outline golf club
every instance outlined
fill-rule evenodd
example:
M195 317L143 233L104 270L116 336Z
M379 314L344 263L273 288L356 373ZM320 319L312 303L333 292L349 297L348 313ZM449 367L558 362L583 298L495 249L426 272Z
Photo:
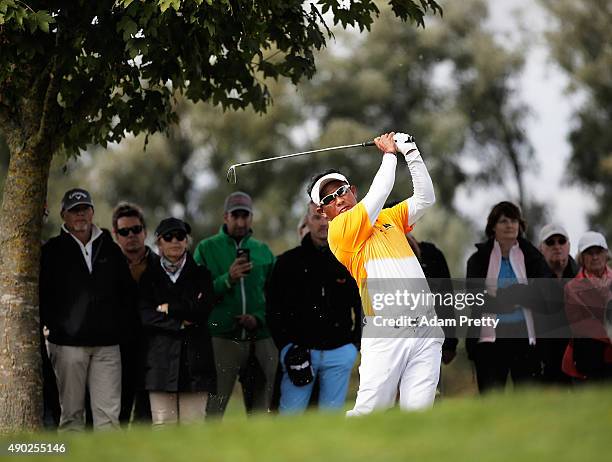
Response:
M236 184L237 180L236 168L249 165L282 159L304 155L335 150L345 149L357 147L365 147L374 146L374 141L369 141L367 142L359 143L355 144L338 146L313 150L295 153L262 159L240 163L231 165L228 170L227 175L227 180L229 183Z

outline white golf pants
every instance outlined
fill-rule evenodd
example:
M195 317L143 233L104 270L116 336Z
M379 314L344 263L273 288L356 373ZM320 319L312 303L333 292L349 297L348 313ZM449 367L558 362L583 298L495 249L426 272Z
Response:
M354 408L346 413L348 417L367 414L373 411L393 407L399 390L399 407L404 410L417 410L429 408L433 405L440 373L441 353L443 338L362 338L361 347L361 363L359 368L360 384Z

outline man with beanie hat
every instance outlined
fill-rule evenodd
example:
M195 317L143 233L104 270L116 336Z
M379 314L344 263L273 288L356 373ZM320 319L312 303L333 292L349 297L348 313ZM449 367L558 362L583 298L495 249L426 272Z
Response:
M224 223L217 234L201 241L195 249L194 258L197 263L207 267L212 274L217 302L209 318L209 330L212 337L217 373L217 394L210 396L207 408L208 416L223 416L238 375L244 377L248 370L257 370L248 366L250 355L256 357L265 378L261 387L253 391L253 410L269 412L278 360L278 353L266 324L265 313L266 302L264 293L274 262L274 257L268 246L252 237L253 205L251 197L243 192L233 192L224 201Z
M49 329L48 342L49 356L56 375L61 407L60 431L82 431L85 427L85 388L89 388L94 429L117 428L121 402L121 358L119 345L135 302L135 287L121 249L114 243L109 231L100 229L93 223L94 209L91 195L84 189L76 188L66 192L61 203L61 215L64 221L59 235L49 240L42 248L39 291L41 323Z

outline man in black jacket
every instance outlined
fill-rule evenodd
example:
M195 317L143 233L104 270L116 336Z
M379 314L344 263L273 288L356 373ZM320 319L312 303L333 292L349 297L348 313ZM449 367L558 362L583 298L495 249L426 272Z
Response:
M318 375L320 384L319 407L327 409L342 409L345 402L351 371L357 355L357 347L361 333L361 303L356 283L342 264L338 262L329 249L327 241L328 221L316 211L316 206L311 203L308 210L307 224L310 232L304 236L301 245L286 252L278 258L272 274L269 290L267 319L274 339L279 349L283 371L279 411L283 413L301 412L306 409L313 389L314 380Z
M555 385L571 385L571 378L561 371L562 360L571 334L565 311L564 290L565 284L576 276L578 270L578 266L574 259L569 255L570 249L570 243L569 236L565 228L557 224L547 224L541 229L539 237L539 248L554 277L555 283L551 285L549 293L552 294L550 306L550 312L540 316L536 325L538 329L538 348L542 362L542 378L545 383Z
M85 424L85 391L89 387L94 429L117 427L121 401L121 360L119 347L134 306L135 288L125 258L107 230L102 230L93 224L94 207L90 194L85 190L77 188L67 191L62 199L61 214L64 221L60 234L50 240L42 247L40 281L40 302L41 322L49 329L48 350L57 380L61 406L60 431L83 431Z
M433 243L422 241L418 241L410 232L406 236L409 242L410 246L413 250L426 277L432 293L444 295L449 294L453 295L453 286L449 268L445 257L441 250ZM456 355L458 341L455 327L451 323L442 327L445 335L445 339L442 348L442 362L446 365L450 364ZM441 319L450 320L456 320L455 315L454 306L435 305L436 316Z
M119 418L121 425L126 426L129 422L133 412L134 423L151 423L151 411L148 393L143 388L144 366L142 361L143 351L146 347L142 331L141 321L138 313L134 311L134 318L130 320L129 329L129 334L121 346L122 374L122 389L121 410ZM137 205L126 202L120 202L113 211L112 220L112 232L115 240L121 249L126 259L133 279L138 284L142 275L148 266L160 265L158 256L145 242L147 235L146 223L143 212Z

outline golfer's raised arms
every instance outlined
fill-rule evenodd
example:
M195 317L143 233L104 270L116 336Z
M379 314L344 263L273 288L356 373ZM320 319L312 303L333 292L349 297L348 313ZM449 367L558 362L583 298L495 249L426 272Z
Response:
M369 190L365 197L361 201L365 207L370 223L370 227L374 225L394 185L397 160L395 153L384 153L381 165L373 180Z
M405 237L405 233L411 230L412 226L435 201L433 185L424 163L414 142L406 142L407 135L399 133L383 135L375 140L380 150L384 152L381 165L366 196L351 209L338 215L330 222L328 238L331 250L336 256L349 270L362 290L367 277L383 278L424 277L417 260ZM397 159L394 153L397 148L404 155L410 170L414 187L414 195L391 208L382 210L394 183ZM364 310L367 314L368 304L364 299ZM397 138L396 143L390 136Z
M413 186L413 195L407 199L408 205L408 225L412 226L422 217L426 209L435 204L435 194L431 178L415 143L397 143L399 150L403 153L411 174Z
M394 185L397 159L394 153L397 149L403 154L408 165L412 178L414 194L407 199L408 207L408 214L406 226L411 226L422 217L426 209L435 203L435 196L432 181L415 142L406 142L408 136L401 133L395 134L391 133L377 138L375 142L379 148L384 153L381 165L368 192L362 201L368 215L371 226L375 223Z

